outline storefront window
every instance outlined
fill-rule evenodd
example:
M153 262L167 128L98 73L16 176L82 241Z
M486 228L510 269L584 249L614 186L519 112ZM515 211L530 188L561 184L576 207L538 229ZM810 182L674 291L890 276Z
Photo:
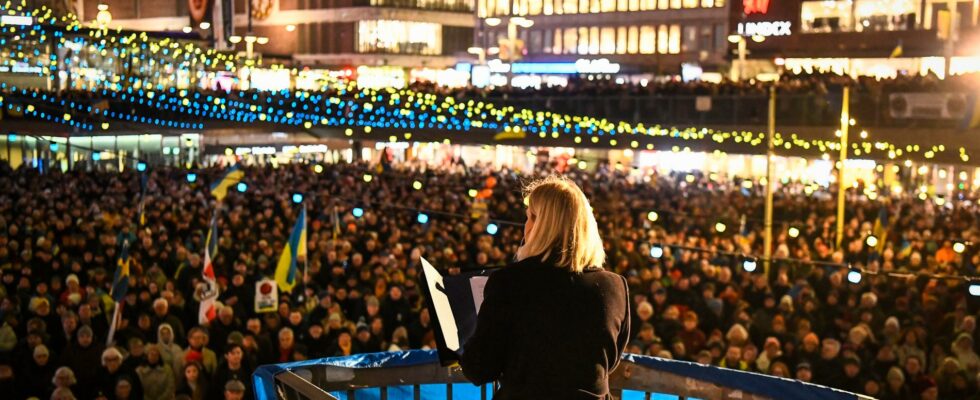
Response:
M589 50L589 32L588 28L580 27L578 34L578 54L588 54Z
M670 1L672 0L658 0L658 9L663 10L669 9Z
M404 54L437 55L441 54L442 38L442 26L434 23L410 22L386 20L376 21L358 21L358 53L385 53Z
M699 0L683 0L683 7L686 8L697 8L699 5Z

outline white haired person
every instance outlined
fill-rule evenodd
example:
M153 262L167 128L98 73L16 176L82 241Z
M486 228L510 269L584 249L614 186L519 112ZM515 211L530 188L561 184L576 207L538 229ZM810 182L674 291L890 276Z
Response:
M517 251L516 262L495 272L487 281L475 333L465 345L461 361L463 372L470 381L478 385L497 380L501 386L494 399L610 399L608 376L617 366L629 339L630 320L628 287L624 277L602 269L606 257L589 202L580 188L571 181L554 176L534 182L527 191L528 205L523 244Z

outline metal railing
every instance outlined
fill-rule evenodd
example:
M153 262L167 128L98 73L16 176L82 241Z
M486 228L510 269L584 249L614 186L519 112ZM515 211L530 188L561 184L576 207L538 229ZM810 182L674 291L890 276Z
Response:
M764 126L767 120L768 96L756 94L740 95L589 95L522 95L515 96L490 96L473 100L487 101L497 105L566 114L605 118L611 121L641 122L645 124L703 126L707 125L742 126ZM815 94L777 94L777 120L780 126L839 126L841 103L841 94ZM895 117L888 101L889 93L873 94L852 91L850 113L861 127L926 128L955 128L961 125L962 118L939 118Z
M413 351L404 353L380 353L260 367L255 377L257 400L311 400L315 399L374 400L426 399L431 400L475 399L484 400L492 398L496 388L491 384L476 386L469 383L457 367L442 367L434 352ZM787 398L802 400L868 400L868 397L815 385L764 375L737 371L685 362L627 354L608 380L612 397L618 400L644 400L670 398L679 400L720 399L763 400ZM388 362L400 358L415 358L409 365L400 365L399 361Z

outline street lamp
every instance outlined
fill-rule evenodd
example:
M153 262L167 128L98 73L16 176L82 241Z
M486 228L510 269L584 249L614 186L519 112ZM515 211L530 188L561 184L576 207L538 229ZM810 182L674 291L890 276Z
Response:
M107 4L100 4L96 7L99 10L96 16L96 22L100 28L106 28L112 20L112 16Z
M738 81L744 79L745 72L744 67L746 63L747 45L746 37L738 34L732 34L727 37L729 42L737 45L738 57L738 63L739 65L737 69L733 68L731 72L731 79L734 81ZM765 37L761 35L755 35L751 36L751 41L758 43L765 41Z

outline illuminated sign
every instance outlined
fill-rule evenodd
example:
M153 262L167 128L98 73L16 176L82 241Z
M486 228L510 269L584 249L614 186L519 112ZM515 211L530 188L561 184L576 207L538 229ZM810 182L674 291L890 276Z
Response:
M737 30L738 34L744 36L787 36L791 35L791 21L766 21L764 22L739 22Z
M615 74L619 72L621 68L620 64L616 63L611 63L607 58L593 60L585 59L580 59L573 63L569 62L539 63L521 63L507 64L503 63L498 60L491 60L488 65L492 73L505 73L509 71L515 74L556 74L560 75L569 74Z
M748 15L756 13L763 14L767 14L769 10L770 0L743 0L743 11L745 15Z
M27 26L33 24L33 18L30 16L4 15L0 17L0 25L10 25Z

